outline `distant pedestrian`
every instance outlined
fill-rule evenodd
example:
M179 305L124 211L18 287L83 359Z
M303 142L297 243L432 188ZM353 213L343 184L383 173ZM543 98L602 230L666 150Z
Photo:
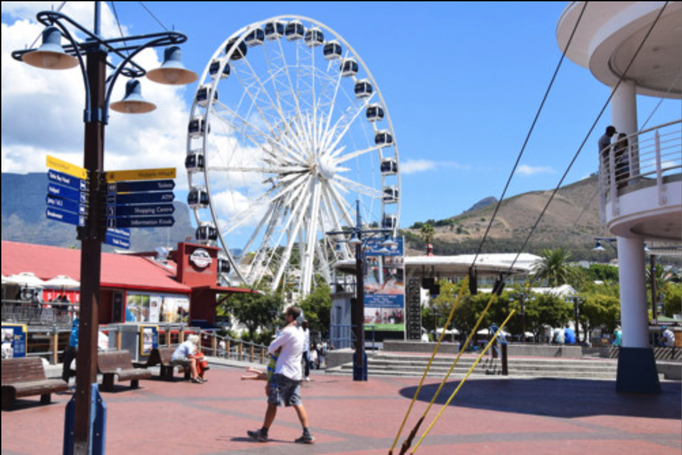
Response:
M600 137L598 141L598 150L600 161L602 167L600 172L600 174L602 170L607 176L609 174L610 152L611 138L616 134L616 130L614 126L608 126L605 131L605 134Z
M615 331L614 332L614 337L613 346L618 347L622 346L622 331L620 326L617 326Z
M621 189L627 186L630 175L629 156L629 143L626 133L619 133L618 138L614 145L614 155L616 179L618 183L616 188Z
M197 351L197 346L200 341L199 335L190 335L187 340L180 344L171 357L171 365L175 366L178 365L190 369L191 382L198 384L202 384L207 381L203 375L203 369L201 373L198 364L199 361Z
M304 335L303 354L303 359L305 367L305 381L310 381L309 375L310 375L311 364L310 347L310 337L309 326L308 321L304 320L302 323L302 330Z
M565 342L565 337L564 330L560 327L554 330L553 339L553 343L563 345Z
M303 353L304 335L302 330L298 328L296 322L302 311L296 307L290 307L284 314L286 326L279 336L269 345L268 352L273 355L281 348L272 379L266 387L268 394L268 404L262 429L247 432L249 437L260 442L267 442L269 430L274 422L277 413L277 409L284 401L285 407L293 406L303 429L302 437L295 439L296 443L313 444L315 439L312 435L306 410L302 403L299 391L302 377L301 364Z
M565 343L568 344L575 344L576 342L576 337L575 332L571 327L567 325L564 331L565 339Z
M669 347L674 347L675 345L675 335L673 331L669 328L667 327L661 327L661 342L662 346Z
M68 385L71 374L71 366L73 362L77 357L79 337L79 319L78 315L79 307L74 307L74 318L72 322L71 332L68 345L64 352L62 378Z

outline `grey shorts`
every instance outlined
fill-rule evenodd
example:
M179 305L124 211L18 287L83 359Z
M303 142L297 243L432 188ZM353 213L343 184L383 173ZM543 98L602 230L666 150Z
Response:
M302 403L299 389L300 381L290 379L280 374L275 374L272 379L270 385L270 391L268 397L268 403L278 406L281 406L283 401L286 407L301 405Z
M172 360L171 363L172 366L181 366L187 368L189 368L191 364L191 360L188 358L184 358L180 359Z

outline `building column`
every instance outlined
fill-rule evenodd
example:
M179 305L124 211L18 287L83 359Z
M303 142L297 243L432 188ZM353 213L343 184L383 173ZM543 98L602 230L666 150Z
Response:
M611 122L618 132L624 132L628 134L634 133L638 131L637 111L636 90L636 86L634 82L628 81L623 81L613 95L611 102Z
M631 81L623 80L613 95L611 102L611 123L619 133L623 132L629 135L639 131L637 115L636 84ZM631 162L631 175L635 175L639 174L639 156L636 152L637 138L635 137L630 139L630 146L633 146L633 152ZM617 138L617 136L613 138L614 143Z
M617 237L618 251L621 310L622 338L623 342L619 353L616 390L620 392L633 393L660 393L660 385L653 350L649 343L649 328L647 309L645 273L645 260L643 240L639 238L631 238Z

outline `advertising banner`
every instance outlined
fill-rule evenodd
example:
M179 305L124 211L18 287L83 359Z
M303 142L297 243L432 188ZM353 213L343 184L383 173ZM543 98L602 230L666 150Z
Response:
M366 330L387 331L405 331L405 299L403 237L394 239L397 244L391 247L382 247L383 239L371 239L366 243L367 247L364 254L366 268L364 277L365 311L364 317Z
M27 330L27 326L22 324L7 324L3 323L1 328L2 338L2 359L8 359L13 358L26 357Z
M158 326L154 326L142 325L140 328L140 356L146 356L150 355L153 349L158 347L158 333L159 331Z

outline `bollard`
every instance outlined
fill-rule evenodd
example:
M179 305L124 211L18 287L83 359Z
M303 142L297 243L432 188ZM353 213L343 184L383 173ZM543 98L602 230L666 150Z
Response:
M252 343L250 347L250 362L254 363L254 344Z
M52 364L55 365L58 363L58 355L59 335L55 324L52 328L53 333L51 339L53 355L53 360Z
M502 375L508 376L508 345L509 344L505 343L501 345L501 353L502 371Z

